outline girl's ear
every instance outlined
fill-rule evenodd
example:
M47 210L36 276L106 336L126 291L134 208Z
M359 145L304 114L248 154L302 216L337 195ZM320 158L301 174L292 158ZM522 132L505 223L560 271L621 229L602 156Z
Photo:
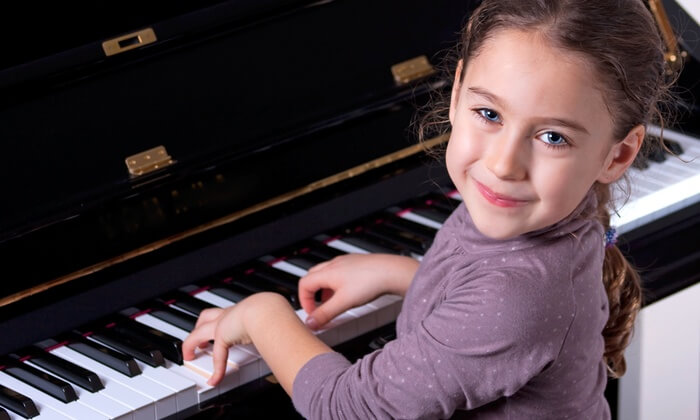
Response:
M633 162L639 151L643 142L645 135L645 127L641 124L631 129L624 139L613 146L609 152L605 160L605 164L597 181L606 184L611 183L619 179Z
M454 118L459 98L459 94L461 83L461 77L463 66L463 59L460 59L458 62L454 79L453 88L452 87L449 115L450 124L454 124Z

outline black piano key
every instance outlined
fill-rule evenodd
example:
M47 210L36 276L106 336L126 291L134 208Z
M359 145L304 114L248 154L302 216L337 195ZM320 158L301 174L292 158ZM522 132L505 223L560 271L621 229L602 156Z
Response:
M10 420L10 417L6 410L4 408L0 407L0 420Z
M2 370L8 374L49 395L65 403L77 400L78 398L72 386L67 382L61 379L55 377L43 371L8 356L2 356L0 359L0 364L4 366Z
M280 294L286 298L295 310L300 309L301 307L298 300L297 291L288 287L283 284L279 284L262 277L255 272L252 272L234 277L234 283L241 286L252 293L263 292L261 291L274 292Z
M659 163L664 162L666 158L665 152L661 146L655 143L650 143L650 147L648 149L646 156L651 161Z
M248 295L263 292L274 292L280 294L285 297L295 310L300 309L300 306L296 292L286 287L269 281L252 272L245 274L239 273L234 277L226 280L222 283L222 287L228 288L235 292Z
M142 339L151 344L159 350L166 359L178 364L183 364L182 351L182 341L161 331L135 321L127 317L121 317L112 328L119 333L133 337Z
M328 260L321 259L311 255L305 256L293 256L286 259L287 262L308 271L309 269L318 264Z
M428 206L444 213L450 214L459 206L459 201L455 200L443 195L439 194L430 194L422 198L423 203Z
M343 236L339 239L345 242L372 253L401 254L401 249L393 247L375 238L367 237L360 234L351 234L349 235Z
M377 224L365 230L364 232L368 237L372 237L393 243L400 247L416 254L423 255L427 249L424 242L405 232L396 231L390 227Z
M0 406L1 406L10 410L25 418L32 418L39 415L38 409L32 400L22 394L0 384Z
M112 328L106 328L92 332L88 338L98 342L103 345L114 349L142 361L147 364L154 367L164 366L165 362L161 351L150 343L135 337L131 337L121 333Z
M438 209L427 207L422 207L418 208L413 208L412 212L416 214L438 223L442 223L446 220L449 215L448 213L440 211Z
M684 150L680 143L677 142L672 140L667 139L663 139L664 144L668 150L675 155L680 155L685 152L684 151Z
M425 241L432 242L438 230L410 220L402 218L391 212L388 212L381 215L383 225L391 227L398 230L408 232ZM396 208L396 212L401 209Z
M209 291L214 294L235 303L239 302L244 299L247 295L233 290L229 288L221 287L212 287Z
M62 358L56 356L37 347L32 347L24 349L16 354L12 355L14 357L20 357L20 355L24 355L28 356L31 362L56 375L91 392L96 392L105 388L97 374Z
M66 345L70 348L129 377L132 377L141 374L141 371L133 357L86 339L79 334L70 334L65 337L68 342Z
M296 293L298 292L298 283L300 277L277 269L265 263L262 262L253 266L255 273L269 281L276 283L289 288Z
M320 235L313 241L311 241L303 245L299 252L299 255L310 256L321 259L324 261L330 260L338 256L345 255L346 252L328 246L323 242L331 238L326 235Z
M171 324L186 331L191 332L196 324L197 318L189 314L167 307L161 307L153 310L150 314L155 317Z
M171 305L196 317L205 309L216 307L211 304L196 298L185 292L179 290L157 299L162 302Z

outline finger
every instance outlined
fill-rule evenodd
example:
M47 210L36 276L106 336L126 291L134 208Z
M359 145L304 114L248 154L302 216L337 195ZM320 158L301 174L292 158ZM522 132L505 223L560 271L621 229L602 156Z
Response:
M213 354L213 366L214 370L212 375L207 382L209 385L214 386L218 384L222 380L225 373L226 368L226 364L228 353L228 347L222 338L214 341Z
M322 269L328 265L329 263L333 261L332 258L331 260L325 261L321 263L315 265L311 267L308 271L310 273L318 271Z
M187 360L192 360L194 357L196 348L206 344L213 338L214 328L216 324L215 322L211 322L204 324L200 324L200 326L195 328L185 339L182 344L183 359Z
M208 308L201 311L195 325L195 328L204 323L212 322L218 318L223 310L222 308Z
M307 314L309 314L315 310L316 306L316 302L315 295L318 290L328 286L326 276L317 274L308 274L301 278L298 284L298 295L300 304Z
M328 300L319 306L312 312L309 315L306 320L306 325L313 329L317 329L320 328L335 317L343 312L348 308L348 304L344 302L342 294L336 293Z

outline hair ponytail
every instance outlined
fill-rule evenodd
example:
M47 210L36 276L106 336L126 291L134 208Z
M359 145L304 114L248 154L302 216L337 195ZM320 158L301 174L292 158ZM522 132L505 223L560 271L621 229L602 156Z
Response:
M626 372L626 363L624 357L624 351L631 339L636 316L641 307L642 299L642 292L640 276L615 244L606 245L603 269L603 283L605 287L609 303L609 318L602 333L605 343L605 348L603 357L611 377L618 378ZM610 203L610 186L602 184L595 184L598 201L597 217L607 232L610 227L610 220L608 203Z

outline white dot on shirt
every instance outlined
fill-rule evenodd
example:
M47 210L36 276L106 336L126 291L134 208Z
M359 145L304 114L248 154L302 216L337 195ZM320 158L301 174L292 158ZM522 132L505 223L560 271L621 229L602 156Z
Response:
M502 260L500 261L505 263L506 262L506 258L504 257L503 257L500 259Z
M481 315L483 318L484 314L485 313L480 313L480 317ZM481 302L484 303L484 301Z
M501 312L497 312L497 316L501 316Z
M427 301L427 299L425 298L421 301L424 303L428 302Z

